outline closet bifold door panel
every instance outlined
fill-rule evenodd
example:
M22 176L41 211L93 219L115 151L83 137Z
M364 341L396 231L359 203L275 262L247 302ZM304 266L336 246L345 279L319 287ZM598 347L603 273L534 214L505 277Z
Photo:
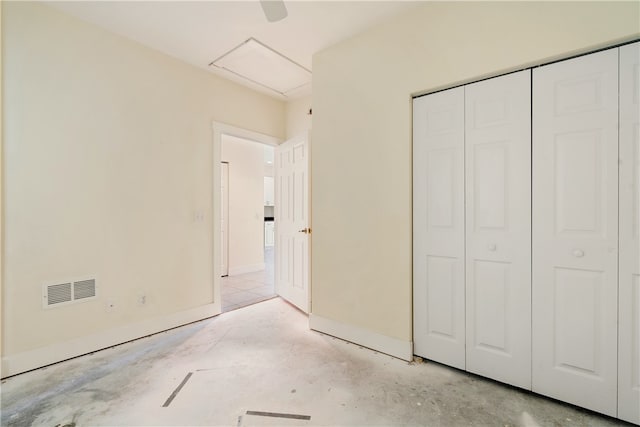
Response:
M619 195L620 199L619 284L619 346L618 387L618 417L629 422L640 424L640 107L640 42L620 47L620 109L619 113L620 121L619 133L620 155L620 184Z
M465 369L464 278L464 88L459 87L414 99L413 172L413 254L414 284L413 288L414 320L414 354L461 369Z
M533 391L616 417L617 409L618 236L618 48L604 51L533 69L533 168L532 387Z
M531 390L531 71L527 70L479 82L465 86L466 260L466 366L468 371Z

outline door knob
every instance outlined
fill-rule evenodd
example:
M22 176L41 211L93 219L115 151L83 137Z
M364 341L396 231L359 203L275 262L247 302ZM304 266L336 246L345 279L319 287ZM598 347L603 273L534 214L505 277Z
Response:
M578 257L579 258L584 256L584 251L580 249L574 249L572 253L574 257Z
M298 230L298 232L305 233L305 234L309 234L311 233L311 229L309 228L305 228L301 230Z

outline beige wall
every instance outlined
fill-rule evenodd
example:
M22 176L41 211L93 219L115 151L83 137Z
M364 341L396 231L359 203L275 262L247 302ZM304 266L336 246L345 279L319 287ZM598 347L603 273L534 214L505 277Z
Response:
M406 14L315 55L313 65L312 218L312 296L313 314L384 336L407 341L412 339L412 290L411 95L496 73L603 46L640 35L640 3L586 2L559 3L555 2L427 2Z
M309 111L312 107L312 97L310 96L305 97L287 102L285 111L286 121L286 139L289 139L301 134L311 129L312 116L308 114Z
M3 111L4 187L4 218L7 232L3 242L4 256L2 330L3 358L14 359L24 352L76 339L109 330L131 330L130 325L145 323L144 331L154 330L154 319L179 319L178 313L213 303L213 291L212 195L213 191L212 120L280 138L285 134L284 104L68 16L36 3L3 2L3 103L12 107ZM89 302L49 310L42 309L42 285L84 277L97 277L99 298ZM106 300L114 300L115 310L106 311ZM147 296L144 306L137 304L140 293Z
M222 140L222 161L229 162L229 275L239 274L264 269L264 145L259 143L231 136L223 135Z

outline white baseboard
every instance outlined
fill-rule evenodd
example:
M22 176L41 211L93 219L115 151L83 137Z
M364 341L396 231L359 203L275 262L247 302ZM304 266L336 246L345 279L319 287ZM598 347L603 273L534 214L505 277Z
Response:
M94 334L16 354L2 357L1 377L3 378L35 369L54 363L116 345L132 340L210 317L220 314L220 303L214 303L160 317L156 317Z
M390 355L403 360L409 361L413 361L413 343L410 341L405 341L390 337L355 326L347 324L313 314L309 315L309 324L311 329L320 332L369 348L376 351Z
M231 276L261 271L265 269L265 263L261 263L259 264L238 266L229 268L229 275Z

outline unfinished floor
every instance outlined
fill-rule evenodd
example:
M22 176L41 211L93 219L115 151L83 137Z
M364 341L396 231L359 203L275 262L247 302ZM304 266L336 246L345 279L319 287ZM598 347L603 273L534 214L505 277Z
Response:
M270 425L289 426L343 425L506 426L606 426L628 424L434 363L409 363L309 330L307 317L281 299L276 298L177 329L2 381L2 426L55 426L73 423L77 426L99 425L142 426L226 425L231 426ZM301 419L251 415L252 411L310 417Z

